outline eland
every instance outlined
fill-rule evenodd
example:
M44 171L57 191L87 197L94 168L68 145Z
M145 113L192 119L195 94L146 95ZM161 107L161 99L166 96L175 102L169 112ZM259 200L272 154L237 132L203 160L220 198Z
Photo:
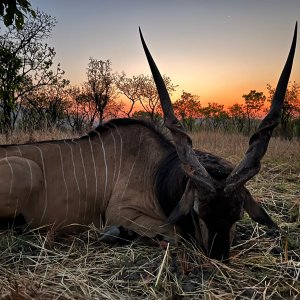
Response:
M244 210L257 223L271 227L277 227L265 210L254 199L244 184L259 172L261 160L265 153L274 128L278 125L292 66L296 45L297 27L296 23L292 45L273 98L270 110L250 139L249 147L240 163L236 167L224 159L213 154L193 149L192 141L174 114L172 104L163 80L140 31L142 43L159 95L164 115L165 125L172 135L172 141L150 124L139 120L129 119L115 119L101 125L82 138L17 145L0 145L0 219L9 219L22 215L30 228L48 227L65 232L71 232L90 224L100 227L106 225L100 240L107 242L134 238L138 235L154 238L176 238L176 234L195 240L208 256L220 260L228 260L231 243L234 237L236 222L242 218Z

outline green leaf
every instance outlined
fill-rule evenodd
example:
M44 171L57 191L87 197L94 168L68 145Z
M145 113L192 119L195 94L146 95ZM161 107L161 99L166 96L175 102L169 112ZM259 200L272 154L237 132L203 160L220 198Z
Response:
M3 17L3 19L5 26L9 26L12 25L13 21L13 19L11 15L7 14Z

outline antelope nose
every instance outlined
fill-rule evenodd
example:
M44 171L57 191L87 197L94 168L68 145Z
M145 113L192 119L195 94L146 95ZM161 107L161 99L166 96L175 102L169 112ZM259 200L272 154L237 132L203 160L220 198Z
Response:
M229 261L230 251L230 244L228 243L220 243L220 241L215 242L217 243L212 244L210 248L210 252L208 254L209 257L223 262L227 262Z
M215 252L210 254L209 256L210 258L215 259L219 261L221 261L225 263L228 263L229 261L229 251L223 252L216 252L218 251Z

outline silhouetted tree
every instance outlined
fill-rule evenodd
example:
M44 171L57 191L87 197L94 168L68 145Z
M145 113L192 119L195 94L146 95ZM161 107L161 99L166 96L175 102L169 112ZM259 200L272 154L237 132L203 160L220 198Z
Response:
M80 87L78 86L70 86L67 90L67 94L66 98L68 102L65 113L69 126L72 128L73 132L81 132L87 129L88 125L88 116L84 107L85 107L86 103L82 98L81 96L82 92Z
M137 102L141 101L143 88L145 80L147 80L146 76L141 74L137 76L127 77L125 72L120 73L122 74L116 74L115 77L115 82L116 86L121 93L127 97L127 98L130 102L128 109L124 112L127 116L129 118L131 117L133 112L134 106Z
M298 83L294 82L287 87L281 115L281 135L286 139L291 139L293 135L293 129L295 122L292 121L300 117L300 98L299 94L300 90L300 86ZM273 89L269 83L267 86L269 93L268 101L272 102L271 101L273 97L275 91L274 87Z
M161 114L159 114L159 109L160 103L159 98L155 84L153 78L148 76L143 76L141 94L140 103L145 111L147 112L151 120L151 121L156 122L159 118L156 117ZM174 85L169 77L163 74L163 78L167 89L170 95L176 90L177 85Z
M110 100L111 102L115 96L115 90L113 85L114 81L113 80L112 69L110 60L102 61L90 57L87 72L87 80L83 86L83 92L80 98L88 104L84 107L88 109L86 112L90 114L90 126L92 127L96 119L98 118L100 123L104 122L105 109Z
M244 98L245 104L244 106L248 122L248 126L247 130L250 134L251 128L251 120L252 120L258 117L258 113L261 112L262 109L264 105L266 98L266 96L262 93L264 92L258 92L255 90L251 90L249 93L242 96Z
M211 102L213 103L208 103L208 106L201 108L201 112L203 116L206 120L205 119L207 126L214 130L220 128L226 129L226 123L229 117L227 112L225 111L224 106L224 105L216 103L217 102Z
M66 112L68 105L66 90L68 84L68 80L62 80L61 82L55 85L47 86L43 86L38 89L26 94L23 98L22 105L22 113L21 118L20 125L22 129L31 131L37 129L46 129L59 128L66 123Z
M242 104L241 104L236 103L229 107L228 108L228 114L231 120L233 127L239 132L243 132L244 127L246 119L246 113Z
M113 99L110 101L109 101L105 109L104 118L105 120L109 120L115 118L120 118L125 117L127 116L125 112L125 105L122 101L118 101Z
M190 93L183 91L182 94L179 99L175 101L173 105L174 111L177 116L177 117L181 118L182 122L186 129L190 130L191 131L193 127L193 125L195 118L199 117L201 113L201 106L200 102L199 97L198 95L193 95Z
M0 15L1 17L2 15L5 26L9 26L13 24L14 24L17 29L22 29L24 25L24 17L26 17L26 14L30 15L33 17L37 16L36 15L35 11L32 9L31 5L28 0L0 0Z
M149 121L154 121L151 118L149 113L143 110L137 110L139 111L135 111L132 115L133 118L138 119ZM156 124L157 122L162 120L162 114L158 113L155 113L154 119L156 120Z
M52 68L54 58L56 53L53 47L49 47L47 43L43 43L43 40L49 37L53 28L56 24L56 20L49 15L42 12L37 12L36 18L29 17L22 30L18 30L13 24L0 37L0 101L1 117L0 122L2 131L7 132L14 130L16 120L22 104L22 100L27 94L37 90L44 86L57 85L61 80L64 73L61 69L59 64L54 68Z

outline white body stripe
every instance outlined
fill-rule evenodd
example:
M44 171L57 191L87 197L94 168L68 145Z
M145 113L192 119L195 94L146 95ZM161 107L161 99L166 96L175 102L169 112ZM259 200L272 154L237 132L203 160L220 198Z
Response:
M28 196L26 202L29 200L32 192L33 186L33 178L32 169L30 164L28 160L26 159L27 164L29 168L30 174L30 188Z
M120 152L119 165L119 169L117 179L115 185L116 186L118 184L120 176L121 169L122 167L123 151L123 140L121 135L118 129L118 127L115 127L117 133L120 139Z
M58 149L59 149L60 157L62 172L63 181L65 186L67 199L67 203L65 204L67 204L66 213L66 217L68 216L69 208L69 193L67 184L64 171L64 165L62 155L61 149L60 145L57 145Z
M22 156L22 154L21 150L19 146L15 146L17 150L18 151L20 156Z
M113 184L115 185L115 181L116 169L116 143L115 138L112 131L110 131L111 135L113 139L114 149L114 163L113 161L114 165L114 170L113 174L112 183Z
M47 181L46 177L45 168L44 160L42 150L37 146L31 146L34 147L40 152L40 154L42 165L42 171L44 175L44 184L45 190L44 188L45 193L45 197L44 208L41 219L41 223L43 220L44 219L48 204L48 194Z
M103 158L105 166L105 185L103 197L103 201L105 202L106 194L107 190L108 176L108 171L106 158L106 154L103 142L99 132L96 131L98 136L101 143L103 154Z
M10 185L9 198L11 197L13 184L14 176L13 168L12 167L9 161L7 156L6 156L5 160L9 167L11 172L11 177L12 175Z
M78 217L80 214L81 203L80 198L80 188L79 183L76 176L76 169L75 165L74 158L73 150L71 145L65 141L65 144L70 148L71 154L71 158L73 166L73 171L74 177L76 184L79 195L79 199L78 212ZM73 143L73 140L72 141Z
M94 213L95 215L96 206L98 195L98 180L96 171L96 167L94 155L93 148L90 136L89 138L89 142L92 158L93 165L94 169L95 183L95 192L94 209Z
M85 221L87 210L87 197L88 193L87 195L88 183L86 173L86 169L84 163L84 159L82 153L82 151L80 143L78 143L73 140L72 141L73 143L77 145L78 145L81 159L82 163L84 176L85 184L85 198L84 215L84 219ZM79 200L80 202L80 199Z

